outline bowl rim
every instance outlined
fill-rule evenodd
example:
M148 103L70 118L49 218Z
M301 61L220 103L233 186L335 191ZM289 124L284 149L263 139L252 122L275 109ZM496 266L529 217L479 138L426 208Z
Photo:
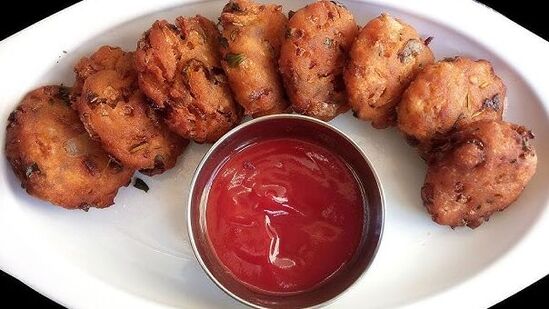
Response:
M359 276L345 289L335 296L323 302L308 308L321 308L334 302L343 295L347 293L360 281L371 266L379 250L383 237L385 225L385 213L386 211L384 190L378 174L369 158L359 145L340 129L329 123L309 116L298 114L275 114L260 117L244 122L233 128L216 141L210 148L202 158L194 172L190 185L190 189L186 205L187 209L186 214L187 232L191 245L193 253L200 265L202 270L206 273L208 278L221 290L230 297L244 305L254 308L268 308L249 301L240 297L224 286L208 268L199 252L193 232L192 207L196 186L196 182L205 163L220 146L225 141L233 136L242 129L260 122L269 121L279 119L289 119L312 122L325 127L333 131L346 140L358 151L367 164L373 175L380 198L380 227L379 236L371 258Z

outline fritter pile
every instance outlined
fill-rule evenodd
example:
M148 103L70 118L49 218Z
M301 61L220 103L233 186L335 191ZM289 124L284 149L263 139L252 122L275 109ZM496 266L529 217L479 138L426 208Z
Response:
M111 205L119 188L128 184L135 169L150 176L172 168L190 140L200 143L213 143L241 121L243 115L257 117L293 111L327 121L352 108L355 117L368 121L377 129L396 126L427 163L427 174L421 192L422 202L435 222L452 227L465 226L476 228L495 212L504 210L518 198L536 171L537 157L531 140L535 137L527 128L502 121L506 96L506 87L489 62L458 56L436 62L429 45L432 37L424 37L404 21L383 13L359 29L351 12L335 1L319 0L285 16L280 5L255 3L251 0L230 0L222 9L218 27L204 16L178 17L173 25L164 20L157 20L137 43L136 52L126 52L119 48L104 45L89 57L82 58L75 66L76 80L72 90L58 86L45 86L29 93L8 119L6 155L15 173L29 194L66 208L75 209L102 208ZM147 191L148 187L140 178L135 185Z

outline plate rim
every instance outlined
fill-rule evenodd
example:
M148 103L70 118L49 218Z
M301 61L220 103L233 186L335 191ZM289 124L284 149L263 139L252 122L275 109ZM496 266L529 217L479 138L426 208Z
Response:
M393 0L351 0L350 2L387 6L425 19L458 32L493 53L520 75L534 94L543 102L547 117L549 102L549 87L544 87L543 72L549 70L549 63L535 63L529 59L549 53L549 43L497 12L472 0L453 1L451 6L442 1L430 0L405 1ZM30 248L28 235L21 235L16 239L13 234L15 223L8 220L10 209L0 207L0 244L0 268L43 295L65 306L86 308L131 306L136 308L163 307L169 306L126 291L102 281L74 266L65 267L50 256L44 256L39 259L32 258L37 248ZM474 276L437 294L427 296L405 306L428 308L437 308L442 304L453 306L486 307L495 304L549 274L549 265L543 262L549 259L549 248L539 245L544 243L544 236L549 233L549 212L545 206L538 220L512 248L488 267ZM82 25L92 25L94 30L85 30L82 42L117 25L153 12L199 2L211 2L207 0L182 0L132 1L84 0L32 25L0 42L0 56L10 47L20 45L32 34L64 29L68 21L78 20ZM110 13L98 20L86 14L87 10L107 4L113 8ZM497 280L508 275L512 265L521 265L521 272L513 274L513 280ZM529 56L525 58L517 46L528 48ZM49 269L49 273L33 271L37 268ZM481 297L470 297L480 290L484 291ZM502 39L515 42L510 48ZM95 293L81 293L92 289ZM468 23L459 23L466 17ZM57 280L50 280L53 274Z

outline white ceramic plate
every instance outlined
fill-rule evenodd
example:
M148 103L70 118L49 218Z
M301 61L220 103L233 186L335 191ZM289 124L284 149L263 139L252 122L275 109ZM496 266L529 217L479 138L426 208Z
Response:
M535 144L539 157L538 172L517 202L510 208L475 230L465 228L454 230L434 224L422 206L419 192L425 172L425 165L394 129L374 130L369 123L357 121L347 113L331 122L346 132L364 149L378 172L386 194L386 220L384 237L378 254L368 273L347 293L331 306L335 307L364 306L371 308L411 306L424 308L485 307L500 301L549 273L549 247L546 242L549 231L548 197L549 167L549 88L547 82L549 44L495 12L472 1L420 1L377 0L360 2L344 2L362 25L385 10L415 26L422 35L434 36L432 47L438 59L459 54L489 59L508 86L508 103L505 114L507 120L525 124L537 134ZM0 140L0 267L45 295L69 307L90 308L128 308L174 306L181 307L234 307L239 305L220 291L204 274L192 254L186 233L185 206L192 173L209 146L193 144L180 159L176 168L158 177L143 177L151 189L148 194L129 186L121 190L113 207L103 210L67 211L29 197L21 188L4 157L5 125L1 125ZM176 16L200 14L216 20L225 1L196 2L176 0L146 1L83 1L82 2L38 23L0 43L0 119L4 122L26 92L42 84L73 83L72 66L79 58L92 52L103 43L134 49L137 38L158 18L173 20ZM285 11L302 7L306 1L280 1Z

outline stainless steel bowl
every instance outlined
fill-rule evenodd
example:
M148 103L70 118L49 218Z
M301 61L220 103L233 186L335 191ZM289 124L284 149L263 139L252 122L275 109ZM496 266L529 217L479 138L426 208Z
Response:
M188 231L195 256L205 272L214 283L230 296L244 304L258 308L290 308L313 307L325 305L339 296L363 275L373 260L381 240L384 220L384 200L381 186L372 165L362 150L348 137L341 131L327 123L307 116L285 114L262 117L245 123L233 129L216 142L201 161L193 177L188 203ZM355 255L347 265L326 282L313 290L289 295L264 294L251 290L233 278L217 258L207 237L206 218L207 197L213 175L229 156L252 142L277 137L291 137L312 140L322 145L340 156L354 172L363 190L365 219L361 242Z

